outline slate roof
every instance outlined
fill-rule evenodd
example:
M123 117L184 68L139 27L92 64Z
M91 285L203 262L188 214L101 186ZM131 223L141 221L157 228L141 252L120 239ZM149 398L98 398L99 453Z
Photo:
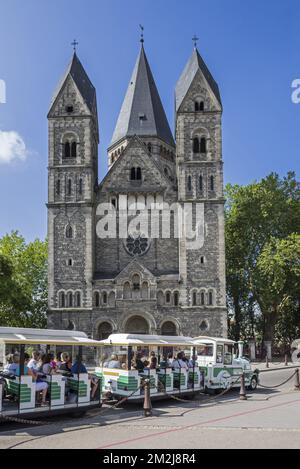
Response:
M72 77L80 93L88 107L91 112L94 113L96 112L96 90L89 78L75 51L74 53L71 62L70 62L64 75L60 81L53 96L50 107L50 111L54 104L65 82L69 75Z
M111 142L111 146L124 138L136 135L140 137L158 137L170 145L175 146L174 139L160 98L143 46L142 46L131 78Z
M175 95L176 103L176 113L178 111L199 69L200 69L204 77L216 98L222 107L221 97L218 85L211 74L200 54L196 47L192 55L185 68L176 86L176 91Z

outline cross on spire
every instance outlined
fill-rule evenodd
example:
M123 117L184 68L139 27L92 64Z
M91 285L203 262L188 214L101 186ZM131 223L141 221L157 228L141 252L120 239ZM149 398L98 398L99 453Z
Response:
M195 34L193 38L191 39L193 40L195 49L197 48L197 43L199 40L199 39L196 34Z
M74 40L71 44L73 47L74 52L76 52L76 48L79 43L75 40L77 39L74 39Z
M140 41L143 45L144 41L144 27L141 25L139 25L141 30L141 37Z

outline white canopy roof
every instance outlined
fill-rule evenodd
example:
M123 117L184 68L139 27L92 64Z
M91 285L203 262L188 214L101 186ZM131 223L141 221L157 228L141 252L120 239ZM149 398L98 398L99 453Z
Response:
M42 344L51 345L72 345L95 347L100 345L99 342L88 338L86 334L82 332L76 331L54 330L21 328L5 327L0 327L0 344L23 344L32 345L36 344L38 345Z
M158 346L193 346L193 339L189 337L173 336L144 335L128 334L113 334L107 339L101 342L102 345L121 346L149 345Z
M229 339L223 338L216 338L205 336L200 336L193 339L194 344L199 345L203 343L220 343L234 345L236 342Z

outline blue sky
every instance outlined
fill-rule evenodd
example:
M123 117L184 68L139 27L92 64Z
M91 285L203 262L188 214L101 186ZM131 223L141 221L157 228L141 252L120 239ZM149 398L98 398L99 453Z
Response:
M145 49L172 128L174 121L174 87L192 51L192 36L196 33L199 38L199 50L220 86L224 108L223 125L223 154L225 166L225 182L245 184L275 171L282 175L291 170L300 173L299 152L299 130L300 104L296 105L291 102L291 82L300 77L300 35L298 13L299 8L293 0L88 0L47 0L0 0L0 79L5 80L7 89L7 103L0 105L0 134L9 148L0 160L0 236L16 228L29 240L46 235L47 166L47 112L52 94L70 59L72 52L71 42L75 37L79 41L78 54L97 90L101 140L99 155L100 179L105 175L107 164L106 152L139 49L139 23L145 26ZM12 149L19 157L13 159Z

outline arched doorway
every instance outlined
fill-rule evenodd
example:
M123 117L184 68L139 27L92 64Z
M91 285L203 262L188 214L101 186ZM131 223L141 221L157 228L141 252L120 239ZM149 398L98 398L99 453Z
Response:
M105 340L112 334L113 330L113 329L111 324L107 322L104 322L100 324L97 331L97 336L98 340Z
M166 321L162 326L161 331L162 335L169 336L177 336L177 332L176 325L171 321Z
M142 317L138 316L134 316L127 321L125 328L125 332L128 334L149 334L149 326L146 320Z

